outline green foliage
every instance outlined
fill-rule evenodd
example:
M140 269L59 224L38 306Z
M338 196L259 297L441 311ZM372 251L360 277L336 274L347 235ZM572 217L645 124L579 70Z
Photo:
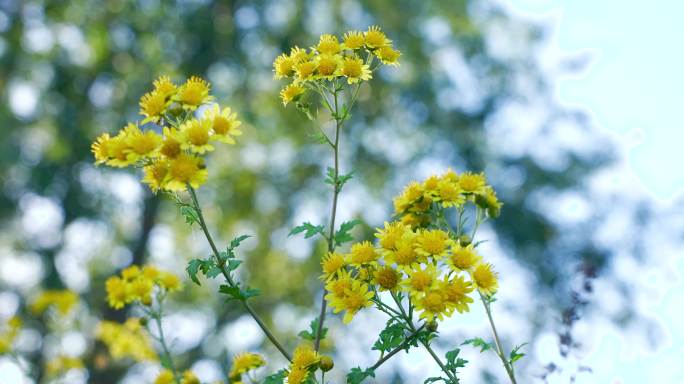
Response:
M240 289L239 285L224 285L219 286L219 292L224 294L228 296L228 300L234 299L243 301L249 298L257 296L261 293L259 289L246 288L248 289Z
M313 341L317 338L317 334L319 325L319 317L317 317L311 321L309 330L306 330L299 332L298 336L305 340ZM321 335L320 340L324 339L327 335L328 329L327 327L323 327L321 331Z
M196 223L199 224L200 222L199 215L196 209L192 206L188 204L181 202L177 202L179 207L180 213L184 218L186 223L192 225Z
M509 363L512 365L526 355L525 353L518 352L528 343L524 343L520 345L518 345L512 350L511 351L509 355Z
M232 239L226 251L220 252L219 257L223 265L219 265L214 257L209 257L205 259L193 259L189 261L186 270L189 276L194 283L198 285L202 285L196 275L200 272L208 278L212 279L223 273L223 268L225 268L227 273L229 274L237 269L241 265L242 260L235 259L235 249L239 246L241 242L250 237L249 235L242 235Z
M372 348L373 350L377 350L383 353L389 352L398 347L404 342L405 338L404 325L392 319L387 324L386 328L381 331L378 339L374 344Z
M457 375L457 370L464 367L468 361L464 359L458 357L461 349L457 348L447 352L445 355L447 361L446 364L446 368L452 372L455 378Z
M360 220L357 219L341 223L339 230L335 231L334 238L335 246L339 246L346 242L353 241L353 236L349 232L357 225L363 222Z
M480 337L476 337L476 338L469 339L463 342L461 345L471 345L476 348L480 348L480 353L484 352L488 350L495 350L495 345L491 342L487 342L481 338Z
M335 179L335 171L333 167L328 167L326 176L325 183L334 186L337 192L340 192L345 184L351 179L353 178L353 172L348 174L339 174Z
M359 367L354 368L347 374L346 379L347 384L360 384L366 379L370 377L375 377L375 373L373 369L369 368L363 370Z
M285 379L287 375L286 369L282 369L277 372L264 378L263 384L283 384Z
M305 232L305 238L309 238L319 234L325 236L324 231L324 225L314 225L308 222L303 223L303 224L296 227L291 230L288 236L290 236L304 232Z

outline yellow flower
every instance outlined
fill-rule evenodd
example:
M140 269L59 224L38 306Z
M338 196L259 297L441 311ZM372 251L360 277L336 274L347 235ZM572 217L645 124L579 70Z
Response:
M385 259L387 263L395 263L400 270L406 271L411 269L424 259L424 258L416 252L415 241L416 236L412 232L408 232L399 240L395 244L395 250L385 253Z
M96 159L95 164L98 165L107 162L109 159L109 144L111 139L109 133L103 133L92 143L91 147L91 151Z
M201 105L209 102L214 99L209 94L211 85L206 81L196 76L191 76L179 89L176 95L176 99L182 104L184 109L190 110L194 110Z
M139 301L145 305L150 305L152 302L152 293L154 285L152 281L142 278L138 278L133 281L129 283L129 287L128 291L127 302Z
M296 367L291 368L287 376L287 384L303 384L307 378L309 373L307 369L300 367Z
M21 328L22 322L20 318L15 316L7 320L7 322L0 327L0 356L11 351L14 341L18 335Z
M469 311L469 304L473 303L473 299L467 295L474 290L474 288L471 283L466 281L462 276L456 276L451 279L447 277L438 283L439 289L446 295L447 305L461 313Z
M150 165L148 165L143 168L144 172L144 176L142 182L148 185L153 192L155 193L161 190L165 189L166 179L169 169L169 161L165 159L157 159Z
M292 48L291 47L290 58L294 61L294 65L302 62L307 61L312 57L312 53L307 53L305 49L302 49L296 46Z
M242 131L238 127L242 124L237 118L237 113L231 111L231 109L227 107L222 110L216 103L206 114L204 118L212 122L211 123L213 133L211 138L218 141L230 144L235 144L233 137L241 135Z
M184 154L182 154L170 161L169 170L169 179L165 189L172 191L181 191L186 189L189 183L193 188L197 188L207 180L208 173L201 158L196 157Z
M129 282L139 277L141 273L141 268L137 265L134 264L126 268L121 271L121 278Z
M462 205L465 201L465 199L461 193L461 190L459 184L448 180L442 180L438 181L438 192L441 204L445 207L449 207Z
M294 73L294 65L296 64L296 60L287 54L283 53L276 58L273 64L274 78L279 79L287 77L291 77Z
M246 373L250 371L258 368L265 365L266 363L264 359L261 355L247 352L243 352L238 354L233 357L231 369L229 375L230 380L239 380L242 374Z
M439 259L447 255L449 248L453 243L448 234L441 230L423 230L418 233L416 240L416 250L419 254Z
M316 60L317 66L317 70L318 76L323 78L330 79L338 75L338 70L342 62L342 58L338 55L324 54L317 56Z
M393 250L396 246L397 243L410 229L401 222L394 222L390 223L386 222L384 224L384 229L377 228L376 231L375 237L379 239L379 245L386 250Z
M341 74L347 77L348 84L356 83L362 80L368 80L372 78L371 72L368 65L364 64L363 60L359 58L345 58L342 63Z
M311 345L307 343L297 345L293 353L292 360L292 367L308 368L318 363L321 358Z
M434 175L432 175L423 181L422 185L424 193L424 196L429 196L433 198L439 197L439 193L438 189L440 178Z
M383 47L392 43L381 30L378 26L370 26L364 34L364 43L369 49L373 49Z
M379 256L374 247L370 242L366 241L354 244L351 248L350 253L348 257L349 264L356 266L360 266L368 264L372 264L376 262Z
M152 265L144 265L142 269L142 275L146 278L152 280L157 280L161 273L157 268Z
M352 280L351 288L347 289L345 297L334 297L330 302L332 308L334 313L338 313L342 311L346 311L344 316L343 321L346 324L350 322L358 311L364 308L372 305L372 299L374 296L374 292L370 290L368 284L362 282L357 280Z
M484 191L476 196L475 201L478 206L486 211L489 217L498 217L500 213L501 208L503 204L499 201L494 190L489 186L485 186Z
M453 244L451 251L451 255L447 259L447 263L451 266L453 271L470 270L481 261L481 257L476 253L472 244L465 247L458 244Z
M106 286L107 298L109 306L115 309L119 309L123 308L126 304L129 296L128 292L129 288L125 281L118 277L111 277L106 281L105 286Z
M164 127L163 130L163 141L160 149L160 153L168 158L174 158L178 156L181 152L181 143L183 139L180 134L180 133L176 128Z
M75 369L80 369L84 367L84 365L81 359L64 355L60 355L55 358L50 360L46 364L46 373L47 377L53 378L64 374L70 370Z
M131 123L125 128L127 132L126 137L129 150L127 156L129 161L133 162L157 156L158 150L162 143L162 137L153 131L151 130L141 131L137 125Z
M473 194L485 192L486 180L484 174L474 174L470 172L466 172L459 177L459 185L464 193L473 193Z
M181 382L183 383L181 384L200 384L199 380L192 371L186 369L183 373Z
M75 292L68 290L46 290L39 294L34 300L29 307L32 313L38 315L42 314L51 307L55 308L56 311L63 316L68 314L76 305L79 301L79 297Z
M140 108L140 114L146 117L142 122L142 124L153 122L155 123L159 121L166 109L169 103L167 99L167 95L161 92L153 91L142 96L139 103Z
M374 53L383 64L395 66L399 65L398 60L402 53L392 48L391 46L383 46L374 51Z
M336 36L328 34L324 34L320 36L318 46L317 44L316 49L321 55L328 54L336 54L340 52L342 48Z
M450 309L447 305L447 297L442 291L435 289L429 289L421 295L416 296L416 300L414 300L415 306L418 311L421 311L420 317L429 321L436 317L441 320L444 320L444 316L450 314Z
M492 264L486 263L479 263L474 269L471 273L471 276L475 285L479 291L488 296L493 295L497 291L498 287L498 275L493 269Z
M295 69L297 76L297 81L304 81L312 79L316 71L317 66L316 62L312 61L305 61L295 65Z
M326 296L326 300L331 301L336 298L346 297L348 290L351 290L353 280L350 275L346 270L343 269L338 272L337 279L330 280L326 284L326 291L331 292Z
M170 273L164 272L160 272L157 281L158 285L170 292L179 291L182 287L180 279L175 275Z
M433 287L436 279L436 268L433 264L429 264L424 267L426 268L417 267L408 271L408 278L403 281L402 283L412 296L428 291Z
M321 264L323 272L323 275L321 275L321 279L328 281L336 277L339 271L343 270L346 264L344 256L335 252L331 252L321 260Z
M108 141L106 146L108 153L108 159L105 164L115 167L126 167L134 163L134 160L130 160L128 154L130 151L127 138L127 131L124 129Z
M381 291L388 291L395 290L400 281L401 274L394 269L388 266L383 266L374 272L374 283L378 285Z
M208 142L211 137L212 121L208 119L192 119L181 125L180 132L182 139L181 148L185 150L189 150L194 153L203 154L214 150L214 146Z
M156 354L152 346L150 336L140 324L140 319L136 318L129 318L124 324L108 321L103 321L99 325L95 336L104 343L108 348L112 357L117 360L120 359L131 358L139 362L152 360L156 360Z
M164 95L167 99L168 98L177 92L177 87L171 80L168 76L161 76L153 82L154 87L154 91Z
M154 382L154 384L173 384L175 381L175 379L172 371L168 369L163 369L156 378Z
M288 85L280 91L280 96L283 102L283 105L286 105L291 102L296 100L305 92L305 88L293 83Z
M344 34L343 48L351 50L356 50L362 48L364 44L364 36L362 32L356 31L349 31Z

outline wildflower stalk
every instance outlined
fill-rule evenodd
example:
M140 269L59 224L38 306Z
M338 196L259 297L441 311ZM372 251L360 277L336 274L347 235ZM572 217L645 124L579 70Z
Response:
M163 296L157 295L159 308L156 312L152 310L148 311L149 316L153 319L157 328L158 333L158 337L154 336L155 338L160 344L162 348L162 353L164 360L168 365L173 375L174 381L177 384L181 384L181 379L179 375L174 362L166 341L162 325L163 308L162 306Z
M502 346L491 312L490 304L488 300L480 293L480 298L486 311L487 316L493 335L495 343L496 349L496 354L498 355L502 362L510 379L512 384L517 384L514 372L513 366L505 356Z
M216 259L217 264L228 284L232 287L236 287L236 284L225 267L225 263L222 259L205 222L204 217L194 189L189 184L187 188L198 216L200 226L202 229ZM245 298L239 300L244 308L252 317L257 323L267 337L285 358L289 361L291 361L291 356L283 346L277 339L262 319L258 315Z

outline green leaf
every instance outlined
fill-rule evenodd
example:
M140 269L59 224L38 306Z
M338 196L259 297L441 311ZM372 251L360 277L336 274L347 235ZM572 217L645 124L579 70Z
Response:
M237 269L242 263L242 260L233 259L229 259L228 262L227 266L229 271L233 271Z
M442 381L445 383L449 383L449 380L441 377L430 377L424 381L424 384L428 384L433 383L440 381Z
M520 349L524 347L528 343L524 343L522 344L517 346L510 352L509 356L510 360L509 359L510 364L514 364L515 362L519 360L527 354L519 352Z
M398 347L405 339L404 326L400 323L390 320L387 325L385 329L380 332L378 340L376 341L372 348L373 350L377 350L381 352L388 352Z
M356 219L350 221L344 222L340 225L340 229L334 234L334 241L338 246L346 242L352 241L353 239L352 235L349 232L357 225L363 222L360 220Z
M324 235L324 226L320 225L316 226L308 222L306 222L301 225L296 227L291 230L288 236L290 236L301 233L301 232L305 232L305 238L309 238L314 236L318 234Z
M318 330L319 324L319 318L317 317L311 321L309 330L306 330L299 332L298 336L306 340L315 341ZM323 327L321 333L320 340L325 339L329 328Z
M210 266L204 272L205 276L208 278L212 278L212 279L221 274L222 274L222 270L212 262Z
M254 289L250 288L246 289L247 290L242 291L242 295L244 299L246 299L260 295L260 290L255 288Z
M190 225L200 222L198 213L195 208L189 205L185 204L184 204L180 206L180 211L181 215L185 218L185 222Z
M220 285L219 290L219 292L225 294L229 296L229 299L244 300L245 298L239 287L226 285Z
M199 280L196 275L197 275L202 264L203 260L195 259L189 261L186 270L189 276L193 282L199 286L201 284Z
M452 372L455 379L455 383L460 383L457 377L458 369L465 367L465 366L468 361L464 359L458 357L460 351L459 347L455 349L447 352L445 356L447 361L446 366L447 369Z
M277 372L264 378L263 384L283 384L287 374L286 370L282 369Z
M172 369L172 363L169 356L167 356L163 354L162 354L158 357L160 358L160 362L162 366L163 367L170 370Z
M231 240L228 250L233 250L237 248L241 243L243 241L252 236L249 235L241 235Z
M493 343L484 341L482 338L477 337L475 338L469 339L463 342L461 345L467 345L469 344L476 348L480 347L480 353L484 352L488 350L495 350L495 346Z
M348 174L339 174L335 179L335 169L328 166L326 174L325 183L334 186L337 192L341 191L344 184L348 181L353 178L353 172Z
M370 368L363 370L359 367L352 369L347 375L346 380L347 384L359 384L363 382L366 378L371 377L375 377L374 371Z

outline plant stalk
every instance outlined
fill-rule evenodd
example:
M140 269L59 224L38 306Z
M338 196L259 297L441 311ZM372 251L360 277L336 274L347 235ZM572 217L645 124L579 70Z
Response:
M509 361L507 360L503 351L502 344L499 337L491 312L490 305L486 301L483 295L480 292L480 297L487 314L488 319L493 335L496 347L496 352L499 357L500 358L512 384L517 384L513 368Z

